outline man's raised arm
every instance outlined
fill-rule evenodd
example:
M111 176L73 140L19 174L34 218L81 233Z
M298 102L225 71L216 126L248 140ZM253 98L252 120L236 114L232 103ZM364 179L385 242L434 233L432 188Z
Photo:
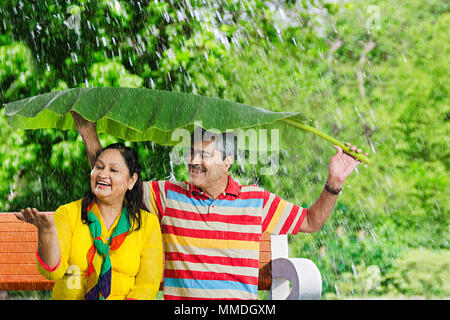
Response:
M310 233L319 231L330 215L332 211L345 180L356 168L359 164L361 162L345 152L339 146L333 146L337 149L337 153L331 158L329 169L329 173L325 187L318 200L308 209L308 213L300 228L301 233L302 232ZM351 151L355 151L362 154L362 150L347 142L346 146L351 147ZM369 154L365 153L366 157Z
M77 113L73 111L70 111L75 123L77 130L80 134L84 142L86 148L87 154L91 168L93 168L95 164L95 156L102 148L97 134L96 127L96 122L91 122L85 119Z

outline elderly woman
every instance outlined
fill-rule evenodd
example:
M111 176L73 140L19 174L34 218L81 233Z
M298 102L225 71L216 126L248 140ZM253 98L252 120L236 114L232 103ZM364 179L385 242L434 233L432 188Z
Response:
M155 215L148 213L142 198L143 189L140 166L136 152L120 143L107 146L97 154L94 168L90 174L91 188L82 199L60 206L55 212L53 216L40 213L35 209L26 208L16 215L18 219L37 226L39 242L37 253L37 263L40 273L50 280L56 280L52 294L52 299L154 299L159 289L163 266L161 233L158 219Z

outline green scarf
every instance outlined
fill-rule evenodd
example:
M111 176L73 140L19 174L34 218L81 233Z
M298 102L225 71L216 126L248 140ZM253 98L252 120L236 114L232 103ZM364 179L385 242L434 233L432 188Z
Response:
M89 227L93 240L93 244L87 253L88 267L85 276L87 280L87 293L84 298L87 300L102 300L109 297L111 290L111 277L112 273L111 268L110 250L117 250L122 244L128 234L131 226L128 213L125 206L124 207L117 225L114 230L108 244L104 243L101 238L102 228L101 223L97 217L96 212L100 217L100 211L97 204L93 202L88 209L88 215Z

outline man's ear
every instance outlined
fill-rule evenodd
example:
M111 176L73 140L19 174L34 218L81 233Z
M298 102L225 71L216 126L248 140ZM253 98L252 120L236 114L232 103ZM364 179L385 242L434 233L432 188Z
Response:
M134 186L138 179L138 177L137 173L134 173L132 177L130 178L130 182L128 186L128 190L132 190Z
M227 170L228 172L231 166L232 166L234 161L234 157L232 155L228 155L224 160L224 162Z

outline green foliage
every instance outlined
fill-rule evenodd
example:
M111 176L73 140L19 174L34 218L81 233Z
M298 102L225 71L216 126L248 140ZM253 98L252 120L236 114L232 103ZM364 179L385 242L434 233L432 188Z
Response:
M450 294L450 267L449 263L450 259L450 254L449 250L436 251L421 249L414 249L406 252L404 256L397 260L393 271L383 274L380 270L377 265L366 266L362 265L353 266L353 271L343 273L342 278L336 282L336 293L327 293L326 299L342 299L356 297L365 297L389 299L394 299L421 298L432 299L447 298Z
M423 296L426 298L445 298L450 296L450 251L446 250L436 251L420 249L415 249L407 252L404 258L399 261L396 270L383 276L381 280L383 287L383 291L390 295L417 296Z
M33 74L33 66L31 53L27 46L21 43L14 43L12 44L0 46L0 82L2 85L2 96L5 98L10 98L26 86L30 81ZM7 88L7 90L3 92L3 88Z
M377 265L372 265L367 267L361 266L353 267L353 273L347 272L343 273L342 278L335 286L336 294L331 293L327 294L327 299L343 298L347 297L358 296L368 296L368 294L372 294L377 293L380 289L381 275L381 271Z
M358 265L375 265L383 274L392 270L394 262L406 245L395 241L399 234L393 225L386 225L381 217L371 217L356 209L339 204L330 218L319 233L294 237L290 236L290 256L295 257L305 255L317 264L322 276L324 292L335 292L335 285L346 273L351 272Z
M104 62L99 62L93 64L90 71L91 79L88 83L90 86L97 87L128 87L137 88L142 87L143 82L142 78L136 75L130 74L121 63L114 61L106 61Z

